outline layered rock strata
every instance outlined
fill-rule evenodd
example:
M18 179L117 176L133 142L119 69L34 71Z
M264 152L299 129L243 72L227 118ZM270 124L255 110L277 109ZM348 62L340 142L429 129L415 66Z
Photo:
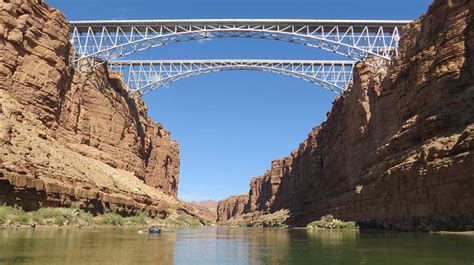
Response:
M190 212L196 213L197 216L207 224L214 224L216 221L217 217L216 208L212 208L201 205L197 203L189 202L184 202L185 205L190 209L191 209Z
M332 214L342 220L356 220L363 226L408 230L455 230L474 229L474 47L473 2L466 0L457 1L435 0L425 15L404 28L398 55L387 69L375 69L362 63L356 66L353 86L342 96L336 100L325 122L313 130L305 141L290 156L272 163L271 170L261 177L252 179L245 214L268 214L287 208L291 213L286 223L294 225L304 225L327 214ZM223 209L221 219L227 219L229 210ZM235 206L228 203L227 208L231 209Z
M109 72L103 67L98 67L91 71L78 71L71 67L72 48L69 42L69 24L60 12L39 1L27 0L5 0L0 3L0 90L1 94L0 111L1 130L0 161L0 203L6 202L32 209L47 205L61 206L80 199L88 207L100 211L115 206L129 213L152 206L154 214L169 208L175 208L178 203L176 198L179 173L179 144L170 138L170 132L165 130L161 124L155 123L147 116L147 108L143 101L129 96L120 76Z
M217 220L215 220L219 223L222 223L228 220L234 216L237 216L249 211L246 208L247 203L249 199L249 195L240 195L236 196L232 196L226 199L218 201L217 212Z

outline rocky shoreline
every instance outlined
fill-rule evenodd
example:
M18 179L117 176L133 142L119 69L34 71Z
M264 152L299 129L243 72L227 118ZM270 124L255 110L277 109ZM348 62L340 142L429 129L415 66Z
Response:
M31 228L35 229L39 227L74 227L83 228L106 227L113 227L146 226L156 225L162 227L174 227L204 226L212 224L185 213L173 214L164 218L156 218L149 217L143 212L133 216L124 217L114 212L109 212L99 215L94 215L79 208L80 204L75 204L74 208L64 208L60 207L54 208L43 207L36 211L30 211L26 212L21 209L9 206L0 206L0 228L5 229Z

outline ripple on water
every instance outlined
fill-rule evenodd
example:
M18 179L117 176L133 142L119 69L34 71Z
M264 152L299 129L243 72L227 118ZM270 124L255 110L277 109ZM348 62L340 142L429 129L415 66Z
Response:
M35 231L29 230L3 230L0 234L0 264L317 264L474 264L474 236L387 232L375 231L334 231L248 228L231 229L220 227L209 228L181 228L171 232L164 232L157 236L136 233L140 229L121 228L75 229L42 228Z

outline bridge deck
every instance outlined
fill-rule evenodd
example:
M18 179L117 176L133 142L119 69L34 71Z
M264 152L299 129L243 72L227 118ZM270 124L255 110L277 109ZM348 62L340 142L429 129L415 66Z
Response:
M331 20L309 19L168 19L166 20L101 20L79 21L70 21L72 28L77 28L78 32L86 32L90 28L94 31L101 31L104 27L110 30L119 27L123 28L134 27L138 29L145 27L178 26L251 26L301 26L308 26L311 30L321 26L337 26L344 30L344 28L353 27L355 31L361 30L365 27L382 27L389 29L399 28L404 26L411 22L410 20Z
M211 59L209 60L114 60L107 62L110 64L126 64L130 65L151 64L186 64L209 63L226 63L230 64L241 63L249 63L256 64L254 63L287 64L302 64L304 65L321 64L351 65L357 61L345 60L269 60L247 59Z

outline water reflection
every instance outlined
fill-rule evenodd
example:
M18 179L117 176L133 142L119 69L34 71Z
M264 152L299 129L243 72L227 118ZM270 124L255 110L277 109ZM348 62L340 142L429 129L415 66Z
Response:
M154 261L159 261L165 264L171 264L174 257L174 243L176 239L176 233L165 233L159 238L148 235L138 235L136 230L122 229L105 229L83 230L69 228L71 229L54 229L20 230L16 231L6 230L1 233L0 248L0 264L6 263L43 264L145 264Z
M463 236L384 232L333 231L273 229L251 229L245 228L233 229L212 227L210 228L178 229L173 232L165 232L157 236L136 233L138 229L96 229L90 230L68 229L39 229L35 231L27 230L8 230L0 231L0 264L214 264L472 264L474 260L474 237Z

